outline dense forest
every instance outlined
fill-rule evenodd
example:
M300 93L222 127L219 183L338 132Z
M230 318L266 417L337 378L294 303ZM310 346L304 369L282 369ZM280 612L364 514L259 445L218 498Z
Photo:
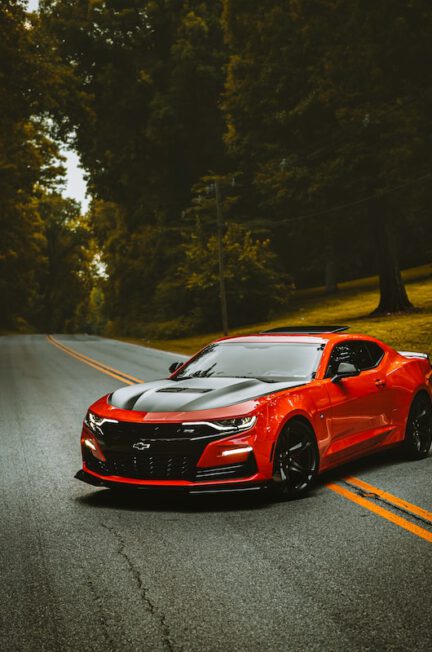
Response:
M429 0L198 0L41 0L38 13L29 13L23 0L4 0L0 5L0 327L4 329L80 330L142 336L174 336L221 327L221 295L225 295L229 326L247 324L288 309L296 288L324 284L328 293L337 291L338 282L375 273L380 277L376 313L394 313L412 308L401 279L400 268L427 262L431 259L432 141L432 6ZM58 148L64 143L79 152L93 202L84 216L78 204L60 195L64 170Z

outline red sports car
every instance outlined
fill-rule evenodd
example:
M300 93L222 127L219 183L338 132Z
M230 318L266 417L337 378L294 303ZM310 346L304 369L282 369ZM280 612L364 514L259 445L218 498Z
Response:
M345 333L346 327L297 328L289 327L257 334L225 338L210 344L185 363L176 363L170 367L171 376L166 379L121 388L95 402L86 414L81 437L83 467L75 476L95 486L146 488L182 488L194 493L245 490L265 487L278 494L295 497L306 492L318 473L359 457L397 445L403 447L407 458L419 459L428 455L432 439L432 370L427 354L397 351L373 337Z

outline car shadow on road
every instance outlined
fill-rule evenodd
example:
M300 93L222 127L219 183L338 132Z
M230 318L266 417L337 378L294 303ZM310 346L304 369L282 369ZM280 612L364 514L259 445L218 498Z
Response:
M270 508L272 504L266 492L262 491L227 494L208 494L192 495L175 491L165 491L161 492L141 490L113 490L101 489L75 499L82 505L93 508L116 509L129 511L176 512L190 513L201 512L255 511Z
M400 466L405 466L408 462L403 458L403 454L399 448L394 448L389 450L374 453L325 472L318 478L317 486L323 486L328 483L333 482L339 482L349 476L357 476L372 473L374 470L386 468L396 468Z
M75 499L85 507L132 511L173 512L186 513L248 511L267 510L283 502L289 502L284 500L274 499L264 490L259 491L227 494L205 494L193 495L176 491L120 490L97 489ZM316 500L322 492L326 484L332 482L339 482L349 476L364 475L376 469L381 469L386 467L394 469L407 463L402 457L398 449L380 452L333 469L322 474L310 492L305 496L292 502L298 504Z

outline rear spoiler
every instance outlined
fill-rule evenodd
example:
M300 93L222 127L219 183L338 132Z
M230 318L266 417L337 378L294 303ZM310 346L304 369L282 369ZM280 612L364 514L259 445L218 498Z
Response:
M398 355L399 354L407 358L417 358L429 360L429 357L427 353L423 353L407 351L398 351Z

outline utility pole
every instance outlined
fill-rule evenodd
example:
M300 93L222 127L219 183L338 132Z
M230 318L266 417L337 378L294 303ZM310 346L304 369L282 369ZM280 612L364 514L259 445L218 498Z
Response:
M219 293L220 297L221 314L222 320L222 327L224 335L228 335L228 317L226 293L225 282L224 259L223 227L222 210L220 195L219 182L216 178L214 184L214 189L216 202L217 224L218 259L219 271L219 285L220 289Z

